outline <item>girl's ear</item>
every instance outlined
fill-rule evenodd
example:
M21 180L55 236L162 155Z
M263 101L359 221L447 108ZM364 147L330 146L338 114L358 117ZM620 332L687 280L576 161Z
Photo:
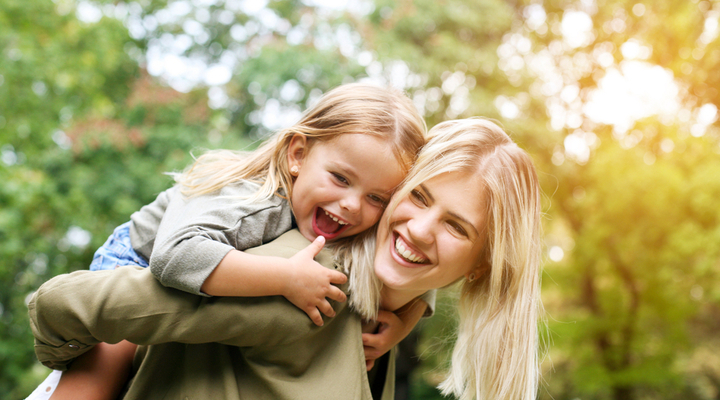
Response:
M295 134L291 139L290 143L289 143L287 156L288 166L292 175L297 176L301 167L302 167L303 161L308 151L308 145L307 136L300 134Z

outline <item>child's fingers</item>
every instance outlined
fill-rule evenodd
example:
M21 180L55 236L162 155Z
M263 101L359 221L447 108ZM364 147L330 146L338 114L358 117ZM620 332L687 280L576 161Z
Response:
M322 317L320 313L316 307L313 307L310 309L305 310L306 313L314 323L318 326L323 326L323 321Z
M338 302L344 302L348 299L344 292L338 288L334 286L330 286L329 292L327 293L326 297L332 300L334 300Z
M323 300L317 307L321 312L329 317L333 317L335 316L335 312L331 305L325 300Z
M311 257L312 258L316 256L322 249L325 243L325 238L322 236L318 236L313 242L304 249L303 248L302 252L307 252Z
M337 271L329 270L330 276L329 274L330 280L330 282L336 284L342 284L346 283L348 278L347 277L344 273Z

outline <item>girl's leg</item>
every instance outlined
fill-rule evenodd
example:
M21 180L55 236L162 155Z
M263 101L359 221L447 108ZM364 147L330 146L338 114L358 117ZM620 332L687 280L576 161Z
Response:
M66 372L55 371L25 400L43 400L48 399L52 400L73 399L116 399L126 384L131 370L133 357L137 346L127 341L123 341L115 345L100 343L90 351L84 354L71 364L70 368ZM123 265L134 265L147 268L148 262L136 253L132 247L129 234L129 222L117 227L104 244L95 253L89 269L94 270L111 270Z
M130 375L133 359L137 345L126 341L114 345L103 343L98 344L91 350L79 357L71 364L67 371L63 372L58 385L49 400L81 399L112 400L117 399L122 391Z
M25 400L48 400L53 393L63 372L57 370L53 370L46 378Z

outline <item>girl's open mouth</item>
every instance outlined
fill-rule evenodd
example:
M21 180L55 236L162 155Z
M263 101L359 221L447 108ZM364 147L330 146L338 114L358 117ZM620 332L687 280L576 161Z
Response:
M317 207L312 222L314 232L318 235L324 236L328 240L335 238L348 229L352 225L347 222L328 212L320 207Z

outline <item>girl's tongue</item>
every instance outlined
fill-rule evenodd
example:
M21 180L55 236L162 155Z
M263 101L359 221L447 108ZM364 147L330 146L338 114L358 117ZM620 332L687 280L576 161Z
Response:
M324 234L332 235L341 229L342 225L335 221L328 215L325 212L322 208L318 207L316 213L316 225L319 230Z

